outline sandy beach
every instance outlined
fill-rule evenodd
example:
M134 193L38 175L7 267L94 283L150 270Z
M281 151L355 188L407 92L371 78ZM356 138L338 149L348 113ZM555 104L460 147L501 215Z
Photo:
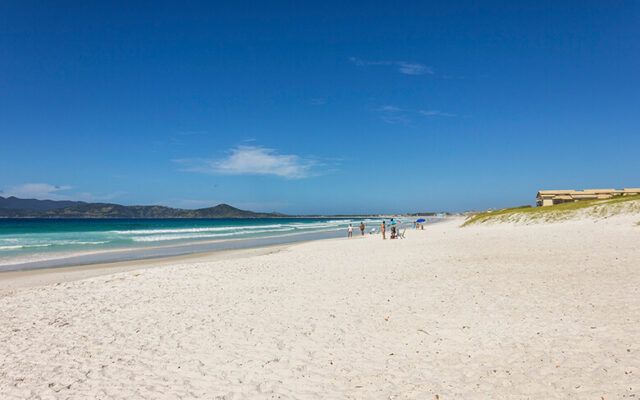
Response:
M424 231L407 230L406 239L382 241L378 235L317 241L263 250L244 250L229 258L212 255L124 264L113 270L106 266L96 276L50 271L0 277L0 399L48 398L65 399L109 398L338 399L614 399L640 398L640 228L638 215L531 225L501 224L461 227L460 217L426 226Z

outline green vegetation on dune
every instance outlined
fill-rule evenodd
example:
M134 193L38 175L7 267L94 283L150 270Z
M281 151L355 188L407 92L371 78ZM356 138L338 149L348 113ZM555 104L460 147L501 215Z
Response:
M560 204L551 206L541 207L524 207L510 208L488 212L479 213L468 218L462 226L492 222L556 222L570 219L581 213L590 216L604 218L621 213L632 212L640 213L640 195L629 195L627 196L618 196L608 199L587 200Z

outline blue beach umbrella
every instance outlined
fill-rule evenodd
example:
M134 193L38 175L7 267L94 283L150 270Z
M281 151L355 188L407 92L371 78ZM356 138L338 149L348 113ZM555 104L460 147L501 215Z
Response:
M427 220L423 219L419 219L415 222L424 222Z

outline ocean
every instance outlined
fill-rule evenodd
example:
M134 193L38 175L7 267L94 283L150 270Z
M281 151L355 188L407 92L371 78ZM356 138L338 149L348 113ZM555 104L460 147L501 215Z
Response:
M361 221L365 223L367 233L379 227L382 219L366 218L362 219L346 218L264 218L260 219L0 219L0 272L35 269L170 256L216 250L253 247L346 235L348 224L353 224L355 233L359 233L358 227ZM413 221L413 217L404 221Z

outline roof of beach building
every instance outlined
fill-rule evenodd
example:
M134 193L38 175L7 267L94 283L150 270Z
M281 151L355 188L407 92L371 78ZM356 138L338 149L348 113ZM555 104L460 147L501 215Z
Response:
M538 197L543 196L559 196L574 195L578 196L582 195L613 194L633 193L632 194L640 193L640 188L635 188L615 189L609 188L611 189L585 189L580 191L576 190L540 190L537 195Z
M537 193L540 194L568 194L576 192L575 190L541 190Z
M578 193L606 193L617 192L617 190L612 188L608 189L585 189L581 191L575 191Z

